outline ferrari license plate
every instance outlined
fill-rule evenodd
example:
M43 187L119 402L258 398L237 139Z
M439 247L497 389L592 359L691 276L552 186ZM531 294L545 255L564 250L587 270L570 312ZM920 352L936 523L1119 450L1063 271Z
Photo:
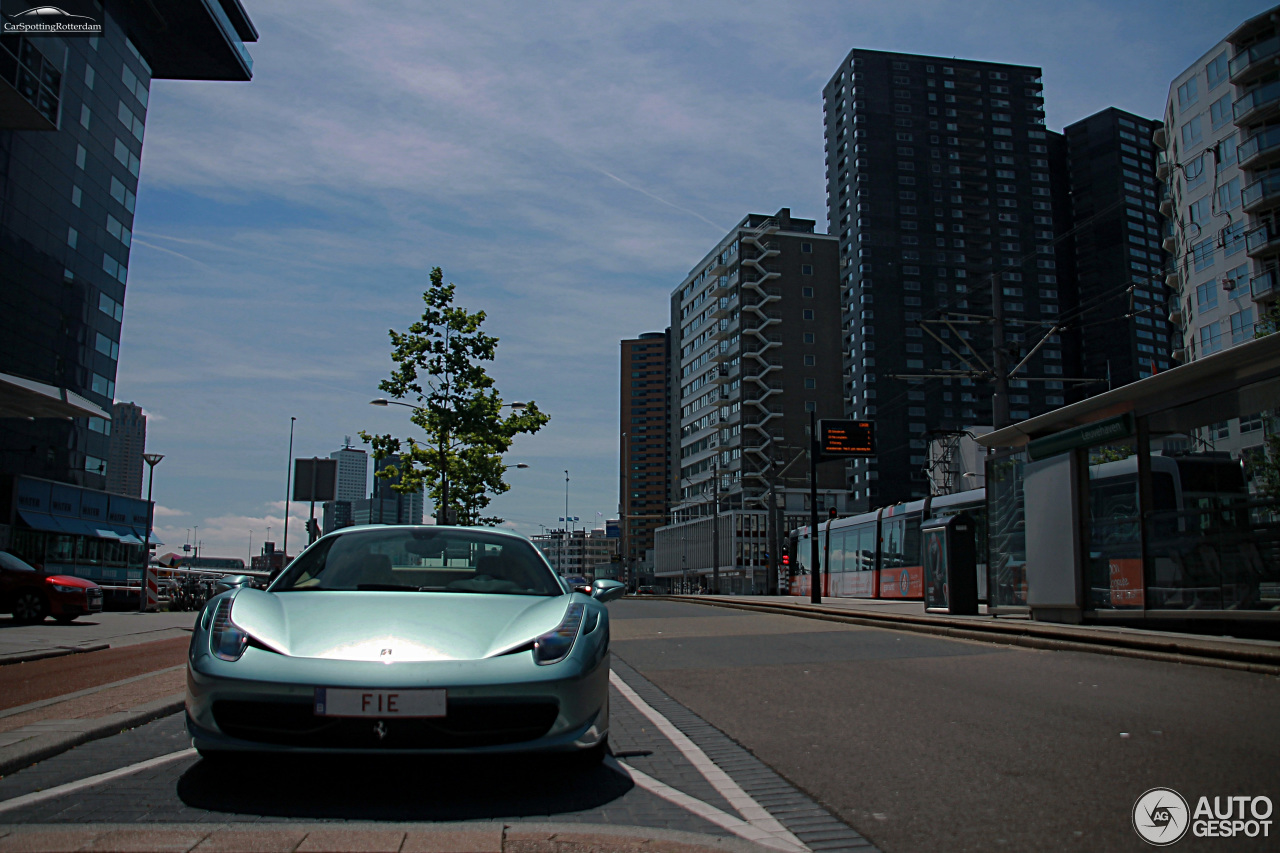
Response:
M400 690L329 688L319 687L315 689L314 712L317 716L342 717L375 717L379 718L398 717L444 717L447 713L447 698L445 689L410 689Z

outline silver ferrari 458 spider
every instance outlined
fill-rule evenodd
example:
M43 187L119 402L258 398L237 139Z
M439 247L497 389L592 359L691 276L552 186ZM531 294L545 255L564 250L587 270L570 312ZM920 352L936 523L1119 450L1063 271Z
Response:
M187 669L186 721L195 746L206 759L247 752L488 753L571 752L590 762L604 757L608 740L609 618L604 603L623 594L623 585L607 579L576 588L561 580L528 539L497 531L445 526L376 526L344 529L320 538L293 561L265 591L239 585L209 600L193 632Z

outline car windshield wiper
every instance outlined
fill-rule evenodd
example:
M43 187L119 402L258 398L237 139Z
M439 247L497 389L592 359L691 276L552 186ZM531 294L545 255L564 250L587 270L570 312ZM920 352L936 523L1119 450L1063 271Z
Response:
M391 584L379 583L362 583L355 586L356 591L418 591L419 587L408 585Z

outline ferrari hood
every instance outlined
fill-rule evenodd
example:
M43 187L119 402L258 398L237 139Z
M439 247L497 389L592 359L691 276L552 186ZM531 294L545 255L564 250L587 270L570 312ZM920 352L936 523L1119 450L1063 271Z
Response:
M244 587L235 593L230 619L256 640L275 651L294 657L385 662L477 660L508 652L559 626L572 596L551 597L464 593L396 592L305 592L269 593Z

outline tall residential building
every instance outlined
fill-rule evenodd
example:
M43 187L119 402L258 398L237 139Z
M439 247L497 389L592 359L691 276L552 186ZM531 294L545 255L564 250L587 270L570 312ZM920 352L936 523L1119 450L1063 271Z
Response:
M103 24L100 36L4 35L0 49L0 372L42 382L78 394L108 411L113 406L135 203L151 84L157 80L250 80L252 63L243 43L258 37L239 0L167 0L164 4L136 3L92 4L94 21ZM106 484L111 425L101 418L0 420L0 472L28 475L100 489ZM3 10L11 16L30 8L30 3L2 0Z
M145 444L146 440L146 418L141 407L132 403L118 402L113 405L107 471L107 492L139 498L142 494Z
M670 461L668 438L671 410L670 387L670 330L663 332L651 332L621 342L620 409L620 514L623 560L628 569L652 575L652 565L645 566L647 552L653 548L653 531L667 522Z
M829 231L839 239L847 415L876 422L878 457L853 461L848 474L853 507L863 509L924 496L929 433L1028 417L1065 403L1062 336L1053 333L1009 383L1007 400L993 401L994 376L1003 366L1006 376L1051 328L1062 309L1056 256L1050 133L1045 128L1040 68L856 49L849 53L824 89Z
M1165 115L1165 127L1156 131L1155 142L1164 147L1159 168L1168 185L1162 208L1171 225L1166 245L1174 255L1168 283L1178 293L1171 312L1183 331L1180 359L1190 361L1252 339L1256 322L1280 296L1276 273L1280 266L1280 171L1280 66L1280 39L1276 23L1278 6L1241 24L1171 82Z
M354 524L353 506L354 502L367 499L368 467L368 454L361 448L353 447L349 435L345 440L342 448L329 454L331 459L337 460L336 500L324 503L323 532L327 533Z
M619 540L614 537L609 537L605 529L552 530L532 536L532 541L542 552L554 569L562 576L594 576L596 567L603 564L611 564L614 555L618 554Z
M698 263L671 296L671 420L670 439L672 524L655 533L655 574L664 589L674 580L709 585L718 552L722 590L750 591L764 584L770 532L780 524L767 511L780 505L787 522L805 523L809 495L804 464L790 464L808 447L810 412L821 418L842 418L840 328L836 239L816 232L814 220L793 218L787 207L770 216L750 213ZM845 508L845 478L838 464L818 467L818 486L822 505ZM711 535L711 513L719 506L719 533Z
M331 453L330 458L338 461L337 472L336 499L342 501L353 501L368 497L368 455L364 449L353 447L348 436L343 447Z
M1080 346L1079 376L1102 380L1085 387L1086 394L1097 393L1135 381L1174 366L1171 357L1173 328L1169 325L1163 277L1166 257L1161 247L1163 235L1158 209L1159 184L1156 175L1156 152L1150 138L1161 122L1110 108L1065 127L1067 167L1070 185L1071 231L1065 247L1069 252L1080 313L1072 324Z

